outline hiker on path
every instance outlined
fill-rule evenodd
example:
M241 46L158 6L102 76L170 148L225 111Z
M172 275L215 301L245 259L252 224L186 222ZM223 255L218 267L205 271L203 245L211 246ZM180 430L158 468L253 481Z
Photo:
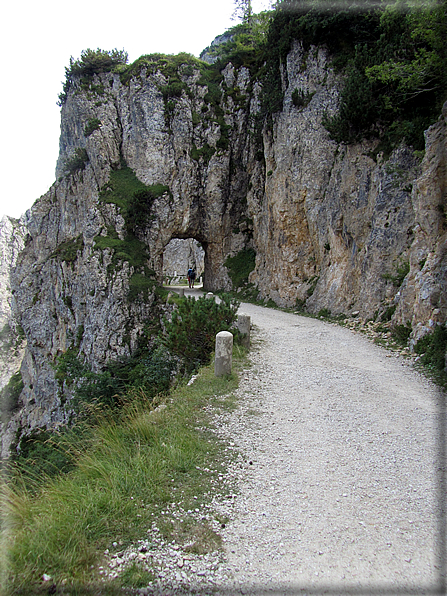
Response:
M191 268L189 268L187 274L188 281L189 285L190 290L192 286L192 279L193 269Z
M194 288L194 284L196 276L196 272L195 269L192 269L191 276L190 275L191 283L190 287Z

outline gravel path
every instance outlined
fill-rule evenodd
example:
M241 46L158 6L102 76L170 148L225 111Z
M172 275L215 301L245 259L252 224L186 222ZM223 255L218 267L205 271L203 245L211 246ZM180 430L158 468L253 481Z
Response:
M245 371L240 382L238 408L223 420L221 430L244 455L248 463L232 471L239 477L239 495L234 501L232 518L223 531L227 559L221 571L232 578L225 593L238 594L425 594L444 593L445 557L445 525L440 512L441 492L445 487L442 476L444 436L440 423L442 412L442 396L431 384L416 373L404 360L376 346L359 334L318 320L244 304L239 309L252 317L253 333L252 366Z

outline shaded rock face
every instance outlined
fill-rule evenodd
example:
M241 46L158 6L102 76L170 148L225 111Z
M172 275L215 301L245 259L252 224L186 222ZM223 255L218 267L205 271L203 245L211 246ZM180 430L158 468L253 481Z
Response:
M248 247L256 250L256 267L249 277L262 298L284 306L305 305L312 313L324 308L335 314L357 310L366 318L391 308L395 324L411 323L416 336L447 317L446 290L446 128L445 113L427 133L427 150L422 163L403 145L387 159L375 155L375 140L348 147L333 142L322 124L323 116L336 114L340 84L323 49L313 47L307 52L296 42L279 75L284 85L283 110L273 116L273 126L264 125L261 145L254 134L262 90L245 67L237 69L230 64L224 69L219 111L210 101L197 69L179 67L179 77L189 90L166 102L161 89L169 82L160 71L139 73L124 84L116 74L96 76L90 91L74 84L62 109L58 181L33 207L27 217L27 239L11 277L16 318L22 326L28 344L21 370L25 387L20 398L22 409L3 432L3 455L17 432L39 426L53 427L68 421L70 386L58 382L55 374L60 356L71 349L96 371L109 360L132 354L156 297L152 291L131 293L132 279L139 269L102 239L126 239L125 212L103 198L111 173L127 164L145 186L162 185L169 189L153 199L147 220L135 233L147 249L147 266L162 280L164 251L172 239L194 239L204 248L204 289L213 291L232 288L225 261ZM67 162L82 148L86 163L67 174ZM299 107L294 104L293 93L297 89L307 101ZM86 127L95 118L101 125L86 135Z

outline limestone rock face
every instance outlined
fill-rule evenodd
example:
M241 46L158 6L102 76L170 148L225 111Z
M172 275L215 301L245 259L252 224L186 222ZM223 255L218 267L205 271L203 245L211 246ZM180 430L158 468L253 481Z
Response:
M25 217L16 219L5 216L0 220L0 390L7 384L11 376L19 370L24 350L24 339L17 319L13 313L13 306L14 298L11 287L11 270L15 266L17 258L25 243L26 229Z
M109 360L132 354L156 298L149 282L144 292L137 284L151 269L161 282L165 249L173 239L198 241L204 250L204 289L212 291L232 288L225 260L248 248L256 250L256 265L250 276L260 299L271 299L281 306L303 305L314 314L325 308L335 314L359 311L363 318L394 311L392 322L412 325L415 337L447 318L446 291L446 113L426 134L426 154L421 163L404 144L387 159L376 152L377 140L346 147L331 140L322 119L337 113L341 81L332 70L324 48L305 49L296 42L280 72L284 93L283 110L273 115L273 126L265 122L259 136L255 127L263 89L244 67L225 66L219 86L211 95L197 68L187 64L177 67L182 90L169 97L169 80L160 68L143 67L127 79L114 74L95 75L89 90L75 82L62 109L58 181L34 205L26 217L26 242L22 251L19 239L4 259L12 266L1 279L11 278L13 318L23 329L27 345L21 368L24 389L20 398L21 409L3 431L3 456L18 429L62 425L70 416L71 386L56 375L62 355L74 354L96 371ZM108 181L127 165L149 189L161 184L162 191L153 196L134 233L144 253L145 267L136 264L126 252L128 206L108 201ZM2 224L1 237L11 237L11 221Z
M174 238L167 245L163 254L163 271L164 275L170 278L186 277L189 268L194 266L198 278L203 274L204 266L204 257L205 253L200 245L197 241L190 239L183 240Z
M447 104L445 104L442 115L437 123L426 131L426 151L421 166L421 174L413 181L412 201L414 212L413 240L409 253L410 270L400 290L397 303L396 320L403 322L411 322L414 339L418 339L437 323L445 323L447 316L447 193Z
M261 201L251 199L257 252L257 266L250 279L259 287L261 296L284 306L305 303L308 310L315 313L324 308L335 314L358 310L368 318L392 301L397 291L391 280L409 262L409 248L413 240L414 211L411 192L412 182L418 173L418 163L411 150L403 147L395 151L387 163L370 158L376 143L371 142L353 146L340 146L331 140L322 123L323 114L333 115L337 109L338 82L328 67L326 53L321 49L315 48L306 53L296 44L287 60L287 81L283 111L277 115L272 132L264 135L266 164L265 191ZM308 106L296 108L291 96L296 88L309 98Z

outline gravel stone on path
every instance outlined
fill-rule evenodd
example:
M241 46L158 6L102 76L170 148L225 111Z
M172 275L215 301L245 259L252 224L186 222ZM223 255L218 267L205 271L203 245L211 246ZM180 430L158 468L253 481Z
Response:
M231 577L218 593L233 594L350 594L424 594L445 593L445 527L441 512L441 489L444 464L443 396L441 392L411 368L403 357L394 357L359 334L342 327L317 320L243 303L241 311L251 316L254 342L250 357L253 365L243 373L238 391L239 406L219 424L219 432L234 443L250 464L231 471L238 476L239 493L234 502L232 518L223 531L226 559L220 568L221 577Z

